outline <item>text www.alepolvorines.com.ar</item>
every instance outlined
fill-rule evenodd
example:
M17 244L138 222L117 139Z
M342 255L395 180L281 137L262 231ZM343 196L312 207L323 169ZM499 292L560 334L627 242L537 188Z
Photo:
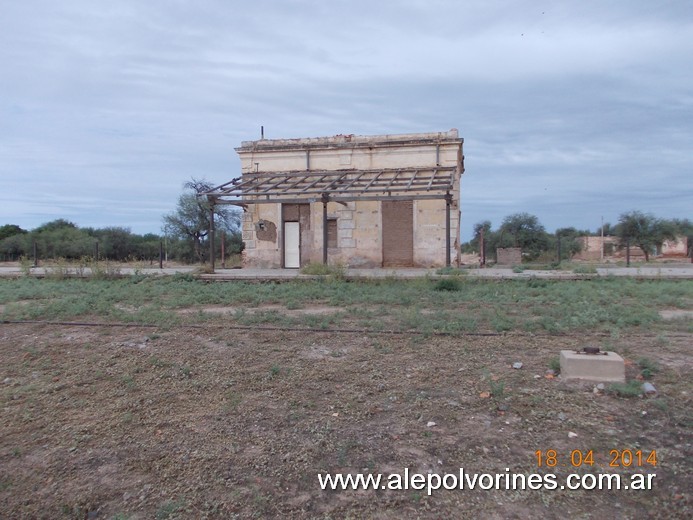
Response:
M360 473L352 474L317 474L321 490L332 490L336 491L377 489L401 491L406 490L425 490L429 496L436 490L554 490L558 489L577 490L651 490L656 477L655 473L635 473L631 475L623 475L616 473L602 473L570 474L563 479L552 473L540 474L530 474L510 473L507 467L505 473L466 473L462 467L458 473L447 473L442 475L435 473L412 473L406 467L403 474Z

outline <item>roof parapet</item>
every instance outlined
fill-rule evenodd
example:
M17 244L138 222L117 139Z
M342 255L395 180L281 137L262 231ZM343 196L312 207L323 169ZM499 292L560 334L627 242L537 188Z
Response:
M301 138L291 139L262 139L254 141L243 141L240 147L234 149L240 153L261 150L302 149L337 148L385 147L392 146L414 146L430 144L455 143L460 143L464 141L459 137L458 130L454 128L448 131L441 132L398 134L372 135L368 136L348 134L340 134L328 137Z

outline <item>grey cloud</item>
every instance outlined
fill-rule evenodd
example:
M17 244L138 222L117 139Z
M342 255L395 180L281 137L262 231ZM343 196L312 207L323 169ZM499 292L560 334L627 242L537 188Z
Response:
M268 137L411 132L458 128L466 140L467 172L463 180L463 237L468 238L473 222L491 216L495 223L513 211L535 211L547 227L570 225L593 228L594 214L618 214L634 207L668 216L690 216L693 119L692 75L687 64L693 51L693 12L689 2L581 2L443 1L366 2L270 1L251 2L119 2L108 4L74 0L68 4L42 1L8 3L0 20L0 67L7 72L0 80L0 175L6 188L0 196L0 220L30 227L65 215L84 225L132 225L136 231L159 231L161 213L174 206L183 182L193 176L221 183L238 174L239 164L232 147L258 136L262 124Z

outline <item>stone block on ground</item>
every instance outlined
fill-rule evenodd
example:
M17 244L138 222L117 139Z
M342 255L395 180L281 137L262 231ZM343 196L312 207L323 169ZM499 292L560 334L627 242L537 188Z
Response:
M561 379L566 380L577 379L582 380L604 382L625 382L625 366L623 358L614 352L595 354L578 353L571 350L562 350L560 356Z

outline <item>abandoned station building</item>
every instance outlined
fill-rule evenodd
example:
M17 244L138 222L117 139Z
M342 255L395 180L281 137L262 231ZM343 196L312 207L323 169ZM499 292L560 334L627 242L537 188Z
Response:
M241 160L242 176L211 190L207 195L212 204L234 204L243 207L244 266L262 268L298 268L310 263L342 264L351 267L437 267L459 262L460 210L460 177L464 171L462 140L454 129L446 132L370 136L338 135L332 137L246 141L236 150Z

